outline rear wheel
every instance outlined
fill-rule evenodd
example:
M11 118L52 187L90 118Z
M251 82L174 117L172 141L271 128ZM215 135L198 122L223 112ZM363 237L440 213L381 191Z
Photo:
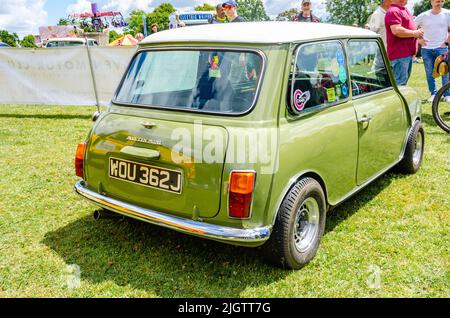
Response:
M402 161L398 165L396 170L402 173L407 174L415 174L420 168L423 158L425 137L424 130L420 122L417 120L414 124L410 134L408 138L406 149Z
M281 206L276 219L273 231L269 240L264 246L264 253L267 260L276 265L284 268L293 269L299 269L309 262L315 255L319 247L320 239L324 233L326 212L326 205L324 192L320 184L312 178L304 178L293 187L285 198Z

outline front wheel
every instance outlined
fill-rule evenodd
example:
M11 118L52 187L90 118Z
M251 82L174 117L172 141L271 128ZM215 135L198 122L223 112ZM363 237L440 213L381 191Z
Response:
M318 249L321 238L324 232L326 213L326 204L324 192L320 184L315 180L311 178L303 178L289 191L281 206L276 219L273 231L269 240L263 247L265 256L268 261L283 268L294 269L299 269L309 262L315 255Z
M432 107L432 111L433 117L438 126L448 133L450 133L450 83L445 84L438 92L435 97L433 101Z

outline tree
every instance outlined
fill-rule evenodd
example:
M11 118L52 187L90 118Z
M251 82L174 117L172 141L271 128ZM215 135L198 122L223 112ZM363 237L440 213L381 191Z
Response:
M155 8L155 10L151 13L147 15L147 27L150 34L151 25L154 23L158 23L158 31L170 29L169 28L169 16L176 11L174 7L169 3L162 3L162 4Z
M202 4L204 5L200 5L195 7L195 11L215 11L216 7L208 4L206 3Z
M135 11L131 11L127 20L128 25L125 29L125 31L134 35L138 33L144 33L144 26L142 17L143 15L147 18L147 14L142 10L133 10ZM148 31L149 30L149 26L147 26Z
M0 39L2 42L7 44L13 47L16 47L18 42L19 42L19 38L17 34L16 33L12 33L12 34L5 30L0 30Z
M421 1L415 4L414 7L413 14L414 16L418 16L421 13L430 9L431 9L431 5L430 0L421 0ZM444 8L450 9L450 2L445 2L444 4Z
M23 47L30 48L35 48L37 47L35 43L35 37L32 35L30 34L26 36L21 40L23 41L20 41L20 45Z
M63 26L70 25L72 21L68 19L64 18L60 18L59 22L56 24L59 26Z
M137 33L141 33L145 34L144 29L144 25L143 21L142 16L145 16L147 27L147 33L150 34L151 32L151 25L157 22L159 31L169 29L169 15L176 11L174 7L169 3L163 3L155 8L153 12L147 13L142 10L137 10L131 11L127 20L128 26L124 30L124 34L129 34L136 35Z
M238 10L238 15L242 17L247 21L269 21L270 19L267 14L263 2L260 0L237 0Z
M356 25L362 27L366 24L369 17L375 10L379 4L379 0L327 0L326 3L327 10L330 15L328 21L331 23L346 25Z
M115 31L116 30L112 30L110 31L109 32L109 43L110 43L123 36Z
M286 19L290 21L293 21L295 16L299 13L299 10L295 8L294 8L287 10L280 13L278 15L276 18L276 20L284 20Z

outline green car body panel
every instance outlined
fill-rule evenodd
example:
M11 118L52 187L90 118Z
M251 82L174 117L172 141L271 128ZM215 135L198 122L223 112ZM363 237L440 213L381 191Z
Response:
M86 189L131 204L187 220L235 229L272 228L282 200L296 181L305 176L313 176L322 186L329 206L335 206L362 188L401 160L410 128L415 120L420 119L420 106L417 93L408 87L392 87L376 93L353 98L350 91L348 100L333 106L295 116L288 111L289 78L296 49L300 43L263 44L197 43L179 43L141 46L141 50L185 48L220 48L256 50L264 57L264 73L254 107L245 114L237 116L227 116L159 109L148 107L135 107L113 103L95 123L88 137L84 168ZM269 162L248 164L225 163L185 163L175 164L171 158L171 152L175 144L171 137L173 130L180 129L193 133L200 121L204 129L213 128L220 133L226 142L222 150L226 158L231 136L245 136L248 130L257 127L259 131L270 133L276 150ZM183 177L182 194L176 194L118 180L109 177L109 158L123 159L181 172ZM228 198L230 173L238 170L255 171L257 175L253 193L251 218L246 219L233 219L228 216ZM263 244L268 238L246 242L210 237L194 232L183 232L237 245L256 246ZM130 135L156 142L143 144L129 139ZM144 148L143 153L148 150L160 154L153 158L146 157L137 148ZM156 125L156 129L146 129L141 123L147 121ZM364 116L370 116L371 120L368 125L359 121ZM145 221L150 220L136 215L123 213ZM338 39L345 45L346 39ZM393 74L388 70L391 80Z

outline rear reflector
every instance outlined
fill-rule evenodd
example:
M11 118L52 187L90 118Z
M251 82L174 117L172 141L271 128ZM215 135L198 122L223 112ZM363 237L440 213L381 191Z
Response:
M233 218L237 218L246 219L250 217L252 198L255 179L255 172L232 172L230 180L229 203L229 216Z
M86 147L86 143L79 143L77 149L75 159L75 168L76 176L80 177L84 179L84 159Z

